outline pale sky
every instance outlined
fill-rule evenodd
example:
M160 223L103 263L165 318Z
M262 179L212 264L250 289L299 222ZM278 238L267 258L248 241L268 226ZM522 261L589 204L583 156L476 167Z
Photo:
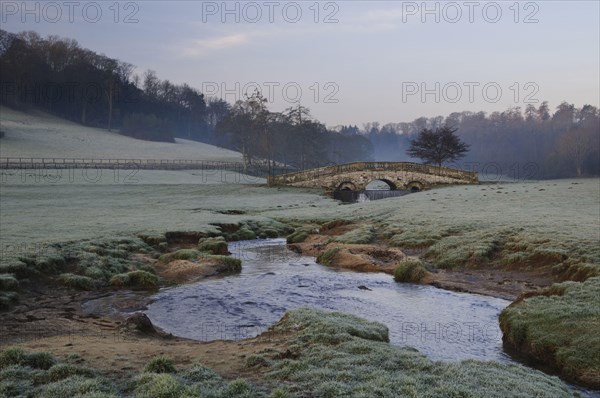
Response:
M54 34L75 39L84 47L133 64L140 75L147 69L155 70L160 78L176 83L187 83L203 91L233 102L257 83L272 103L271 110L278 111L293 105L297 99L312 110L313 115L330 126L378 121L382 123L410 121L420 116L430 117L463 110L492 112L547 100L553 110L563 99L578 106L600 104L600 10L598 1L522 1L478 2L335 1L329 2L301 1L212 2L176 1L85 2L69 1L43 2L1 1L1 27L11 32L34 30L44 36Z

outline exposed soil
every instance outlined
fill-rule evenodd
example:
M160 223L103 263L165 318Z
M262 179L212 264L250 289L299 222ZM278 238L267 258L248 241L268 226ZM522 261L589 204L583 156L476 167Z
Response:
M285 336L264 334L256 338L234 341L199 342L159 333L146 334L126 327L126 316L117 314L100 315L84 311L81 303L113 296L116 292L75 292L66 288L45 286L41 283L22 295L21 303L9 311L2 313L0 327L0 348L17 345L27 349L50 352L60 358L77 355L80 364L96 369L117 382L124 382L142 370L151 359L158 355L166 355L173 359L178 368L185 368L197 363L210 367L227 379L243 377L259 383L260 378L256 371L245 367L245 360L248 355L270 348L282 349L285 345ZM128 292L127 298L111 302L122 310L142 310L148 302L148 294L139 292Z
M471 267L458 270L437 270L428 273L421 283L430 285L449 290L486 295L510 300L514 300L524 294L530 294L546 287L557 281L553 276L549 266L540 266L533 270L510 270L490 267L480 268ZM290 249L308 256L317 257L330 249L336 248L340 249L333 256L327 265L362 272L382 272L392 274L400 261L412 258L418 258L418 254L413 253L389 246L382 241L367 245L347 244L329 241L332 236L339 236L356 228L357 224L344 224L328 228L320 234L311 235L302 243L289 244Z

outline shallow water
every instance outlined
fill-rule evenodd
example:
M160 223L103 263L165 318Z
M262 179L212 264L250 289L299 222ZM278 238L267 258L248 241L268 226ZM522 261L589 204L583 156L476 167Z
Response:
M256 336L278 321L287 310L300 307L311 307L348 313L383 323L389 327L391 344L413 346L435 360L479 359L484 360L511 361L502 349L501 335L497 320L499 312L511 302L505 300L477 295L445 291L434 287L396 283L390 275L333 270L315 263L313 257L303 257L288 250L283 239L231 242L230 249L233 255L242 259L242 274L205 280L197 283L161 290L145 312L156 325L173 334L202 341L225 339L233 340Z

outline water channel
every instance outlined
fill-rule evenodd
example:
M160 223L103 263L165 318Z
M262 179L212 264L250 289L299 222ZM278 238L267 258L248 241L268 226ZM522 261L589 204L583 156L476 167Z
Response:
M176 335L202 341L225 339L232 340L256 336L278 321L287 310L302 307L311 307L353 314L389 326L391 344L413 346L434 360L453 360L470 359L510 361L509 357L504 353L497 318L500 311L510 303L505 300L477 295L447 291L428 286L396 283L390 275L379 273L359 273L333 269L317 264L313 258L301 256L287 249L284 239L233 242L230 246L231 254L242 259L243 268L242 273L161 290L145 312L156 325Z

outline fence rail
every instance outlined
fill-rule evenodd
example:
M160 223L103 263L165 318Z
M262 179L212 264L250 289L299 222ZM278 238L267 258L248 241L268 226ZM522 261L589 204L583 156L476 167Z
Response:
M14 157L0 157L0 169L104 169L116 169L163 170L215 170L232 171L257 176L263 176L283 174L295 170L290 167L277 166L269 168L268 164L253 162L245 167L244 162L189 159L105 159L83 158L62 158L58 157L48 158Z

